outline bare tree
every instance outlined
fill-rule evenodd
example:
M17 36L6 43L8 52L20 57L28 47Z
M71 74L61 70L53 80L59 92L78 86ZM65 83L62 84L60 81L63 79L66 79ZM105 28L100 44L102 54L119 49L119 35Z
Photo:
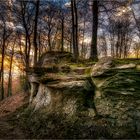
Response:
M134 50L135 56L137 59L140 57L140 42L136 42L134 45L134 49L133 47Z
M2 40L1 49L1 53L2 57L1 62L0 77L1 91L0 90L1 94L1 98L0 99L3 100L4 98L4 68L5 56L6 48L8 44L7 45L7 41L12 32L10 29L9 31L6 25L6 22L3 16L1 15L0 15L2 23L1 26L2 24L1 28L2 26L2 33L1 42Z
M38 18L39 12L40 0L36 0L35 5L36 11L35 12L35 16L34 23L35 21L34 26L34 37L33 41L34 47L34 66L38 65L37 64L37 59L38 55L37 57L38 51L37 39L37 35L38 29L37 31L38 23Z
M98 26L99 11L99 4L98 0L93 0L92 3L92 13L93 17L92 28L92 36L91 47L91 51L90 58L93 60L97 60L98 59L97 46L97 40Z
M72 21L72 33L73 47L73 51L74 59L77 60L79 56L78 41L78 20L77 11L76 0L71 0L71 7Z
M9 72L8 83L8 87L7 96L11 96L12 94L12 71L13 59L14 55L15 51L14 53L16 39L14 39L14 43L13 41L12 46L10 52L10 63Z

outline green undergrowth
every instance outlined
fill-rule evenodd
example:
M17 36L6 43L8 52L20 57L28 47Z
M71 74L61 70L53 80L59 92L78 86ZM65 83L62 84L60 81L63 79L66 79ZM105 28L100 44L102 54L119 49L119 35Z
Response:
M72 62L74 63L68 63L68 65L74 68L79 67L86 67L94 65L96 62L94 61L84 60L86 61L81 61L76 63Z
M130 58L126 58L128 59L115 59L115 64L130 64L128 63L140 64L140 59Z

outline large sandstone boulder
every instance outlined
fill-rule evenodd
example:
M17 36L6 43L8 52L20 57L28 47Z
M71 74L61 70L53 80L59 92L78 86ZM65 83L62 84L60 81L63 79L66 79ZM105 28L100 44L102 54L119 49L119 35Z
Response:
M39 84L38 89L38 91L32 102L33 106L34 106L35 110L43 108L47 109L45 110L51 112L57 111L55 112L61 112L68 115L73 115L83 110L85 111L87 107L88 108L93 108L94 106L93 98L94 94L94 89L86 79L82 80L83 79L71 79L73 80L67 79L69 81L65 81L66 79L64 81L59 79L58 81L48 82L45 83L45 79L43 79L43 82Z
M80 113L83 111L87 111L87 113L90 108L90 113L91 111L94 116L96 114L96 110L94 104L94 86L92 82L91 83L91 78L81 74L81 73L78 75L76 74L80 72L74 73L67 72L70 71L70 67L66 65L66 61L67 63L73 58L71 58L69 53L60 53L55 52L50 53L47 53L43 56L41 58L39 62L40 66L42 67L30 68L30 69L28 73L29 80L31 84L31 91L30 102L32 106L35 110L44 109L48 112L60 112L64 114L73 115ZM55 67L56 72L52 70L48 71L48 67L52 67L51 66ZM95 109L95 114L94 112Z
M96 63L91 69L91 73L90 77L85 75L86 69L77 67L72 71L71 67L68 64L71 60L70 56L66 53L67 54L55 53L50 54L48 53L41 58L39 63L41 67L33 68L29 69L29 78L31 85L31 96L30 100L31 106L36 113L38 110L42 110L46 112L54 112L51 114L62 114L66 117L70 118L73 123L73 126L75 126L75 121L78 122L76 118L74 122L73 116L78 117L83 121L77 124L79 125L78 132L83 132L80 136L74 138L92 138L97 127L99 131L99 135L97 131L98 137L94 138L108 138L106 134L111 138L136 138L140 137L140 77L140 72L137 65L131 64L118 64L116 65L114 60L111 57L103 58ZM106 133L105 133L100 131L104 129ZM67 118L65 121L68 122ZM65 57L68 59L66 61ZM83 129L84 127L83 131L79 131ZM101 135L103 133L106 135Z
M98 112L101 116L110 122L111 131L113 138L138 138L140 135L140 83L140 71L136 69L136 65L132 64L128 64L116 66L112 67L107 65L107 70L104 66L109 63L110 65L110 59L108 63L105 60L105 64L101 63L102 59L100 63L100 60L96 65L96 66L101 68L102 69L100 73L96 72L94 74L94 65L93 68L92 77L94 82L96 86L96 89L94 101ZM111 74L106 74L107 71L111 71Z

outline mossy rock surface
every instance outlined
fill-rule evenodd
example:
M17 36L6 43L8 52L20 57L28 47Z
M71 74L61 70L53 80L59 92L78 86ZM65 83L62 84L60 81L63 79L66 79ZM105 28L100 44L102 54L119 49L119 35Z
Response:
M97 89L96 92L94 100L95 102L96 108L99 114L104 117L108 120L110 121L112 132L113 138L138 138L140 135L140 127L139 129L140 120L140 72L136 67L132 67L133 65L129 63L128 65L124 64L119 65L119 68L116 66L108 68L108 73L111 71L110 75L105 73L101 75L95 76L93 76L93 81L95 84Z
M30 124L31 127L35 122L36 127L30 128L33 135L38 136L34 138L127 138L138 138L140 135L140 86L140 72L138 68L138 62L133 65L130 59L126 66L123 61L119 62L111 58L104 58L100 61L90 68L89 66L84 63L79 63L77 64L72 62L71 55L67 53L62 54L53 52L54 53L47 54L43 56L40 61L41 67L43 68L43 72L35 71L30 75L30 81L33 89L37 91L36 95L34 96L31 104L32 108L32 112L38 113L33 116L33 120ZM53 67L53 66L57 67L58 71L56 72L47 72L45 68ZM38 129L40 133L36 134Z
M140 77L139 79L140 75L140 72L135 70L130 70L128 71L118 71L118 73L111 77L107 79L103 86L101 87L101 91L103 91L106 96L111 96L111 92L112 94L112 96L119 96L114 94L116 94L119 93L117 94L129 96L133 98L133 97L138 98L140 98Z

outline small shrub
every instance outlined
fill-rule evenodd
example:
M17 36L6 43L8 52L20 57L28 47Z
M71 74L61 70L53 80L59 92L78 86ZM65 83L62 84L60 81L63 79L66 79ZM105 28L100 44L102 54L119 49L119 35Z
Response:
M24 91L28 91L30 88L30 84L25 75L22 75L18 78L20 78L20 85L22 90Z

